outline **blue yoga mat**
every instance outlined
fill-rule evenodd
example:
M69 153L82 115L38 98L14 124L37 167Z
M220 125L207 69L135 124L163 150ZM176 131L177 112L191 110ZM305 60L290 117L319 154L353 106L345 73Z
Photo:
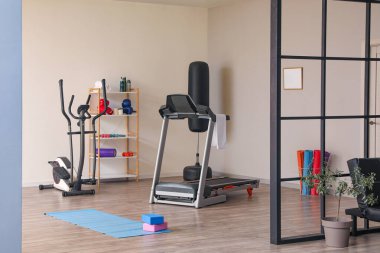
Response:
M147 232L143 230L143 223L107 213L92 209L87 209L85 210L78 210L58 212L53 212L45 213L45 215L83 227L116 238L123 238L156 234L172 232L169 230L165 230L157 232Z
M303 172L303 176L308 176L311 172L310 168L311 168L313 157L313 151L311 150L305 150L304 153L304 161ZM307 184L305 183L303 183L302 186L302 195L310 195L310 190Z

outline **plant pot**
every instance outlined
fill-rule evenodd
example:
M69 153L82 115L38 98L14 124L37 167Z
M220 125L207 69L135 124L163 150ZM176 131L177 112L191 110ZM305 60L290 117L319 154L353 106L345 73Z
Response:
M327 218L322 219L322 225L324 228L326 245L330 247L342 248L347 247L349 246L350 229L352 225L352 220L347 218L339 218L338 220L334 217L335 218L329 217L325 217Z

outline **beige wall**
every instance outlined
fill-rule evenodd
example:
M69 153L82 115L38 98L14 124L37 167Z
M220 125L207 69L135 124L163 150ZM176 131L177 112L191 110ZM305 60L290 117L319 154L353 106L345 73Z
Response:
M24 122L24 184L29 185L50 180L51 171L46 161L60 155L68 155L65 121L59 111L57 79L65 78L66 99L72 93L78 94L78 100L85 100L87 89L94 80L106 78L115 90L121 75L127 75L141 90L141 168L143 177L150 177L153 171L161 123L157 110L164 101L166 93L186 92L188 64L194 60L208 60L211 72L211 106L216 113L229 113L232 119L228 124L228 148L223 151L212 150L211 165L216 172L269 179L269 104L270 0L239 0L230 5L210 9L96 0L62 1L24 0L24 86L23 90ZM318 55L320 51L320 19L320 0L287 0L284 4L284 24L283 52L290 54L307 54ZM364 9L360 4L329 2L328 54L340 56L345 55L359 56L363 54L362 48L364 20ZM362 113L362 63L352 63L330 62L328 66L328 85L327 112L332 115L337 114ZM284 66L304 66L304 91L283 91L283 115L319 114L320 78L320 63L309 61L284 61ZM283 149L283 176L297 176L295 150L300 149L316 149L319 145L319 121L298 122L284 122ZM327 149L334 154L333 166L345 169L345 161L354 156L360 156L362 151L361 135L361 121L330 121L327 130ZM180 175L184 165L193 163L195 135L187 132L186 121L170 126L165 165L166 175ZM374 5L374 24L378 23L380 7ZM380 38L379 26L373 25L374 39ZM103 172L116 173L112 168L119 167L110 163Z
M229 6L214 8L209 11L209 61L211 72L212 107L217 111L222 111L231 115L231 120L228 124L228 144L225 150L218 153L223 153L225 164L221 170L226 173L264 178L269 178L267 162L269 158L269 76L269 15L269 5L264 1L240 1L237 3Z
M231 114L232 120L229 124L228 149L224 151L225 173L269 179L269 111L270 91L269 87L270 23L270 1L260 0L242 0L233 5L213 8L209 12L209 61L212 71L211 78L213 106ZM321 27L321 0L288 0L283 3L283 54L299 54L320 55ZM331 1L329 5L328 42L328 54L332 56L363 56L362 44L364 40L365 10L364 5ZM329 62L327 76L327 113L331 115L360 114L363 110L363 75L361 62ZM318 115L320 111L320 62L306 61L284 61L283 67L304 67L304 91L283 91L282 107L284 116ZM297 121L283 123L282 172L284 177L297 176L296 149L317 149L319 145L319 121L296 122ZM327 149L334 154L332 167L346 170L345 160L362 154L362 122L357 120L335 121L327 123ZM380 26L373 25L373 39L380 38ZM375 6L373 12L375 25L380 15L380 8Z
M114 90L117 89L120 76L126 75L132 80L132 84L141 88L141 173L143 177L152 177L161 125L161 120L158 113L159 106L165 103L166 94L187 92L187 73L189 63L195 60L207 60L207 9L202 8L182 7L100 0L24 0L23 5L23 161L23 185L33 185L38 183L51 181L51 169L47 161L63 155L69 156L67 136L65 134L67 127L59 106L58 79L63 78L65 82L65 92L67 104L71 94L77 94L76 104L85 100L88 89L93 82L105 78ZM171 124L166 155L164 175L179 175L185 165L194 163L195 135L187 132L186 122ZM121 168L120 162L108 162L104 164L103 174L121 174L114 168ZM87 175L87 158L84 174ZM75 162L78 163L77 151Z

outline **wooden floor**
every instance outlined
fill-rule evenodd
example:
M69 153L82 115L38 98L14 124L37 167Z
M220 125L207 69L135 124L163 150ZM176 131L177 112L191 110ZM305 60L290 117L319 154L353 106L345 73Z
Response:
M254 198L249 198L244 192L236 192L231 195L226 203L199 209L185 207L164 205L152 205L148 204L150 181L140 181L139 183L133 182L111 183L103 184L101 191L94 196L86 196L66 198L62 198L60 192L53 190L40 191L36 188L25 188L23 192L23 253L68 252L87 253L132 252L235 252L309 252L337 252L338 250L331 248L326 248L323 241L308 242L304 243L277 246L269 244L269 189L268 185L262 185L254 193ZM93 208L110 213L132 219L139 220L141 214L153 212L163 214L173 232L172 233L120 239L115 239L96 232L45 216L44 212L82 209ZM296 189L283 188L283 233L290 236L305 233L317 233L319 229L319 210L318 197L300 197ZM341 250L339 252L380 252L380 234L373 234L357 237L351 237L350 248ZM351 199L345 199L343 203L344 207L355 207L355 202ZM335 209L329 207L328 212L332 213ZM329 199L328 204L333 200Z

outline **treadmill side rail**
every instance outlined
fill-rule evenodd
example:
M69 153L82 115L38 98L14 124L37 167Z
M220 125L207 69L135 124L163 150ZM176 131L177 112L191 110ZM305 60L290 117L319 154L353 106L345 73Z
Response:
M206 182L206 179L210 154L214 128L215 123L210 119L209 122L205 147L203 158L203 160L200 177L196 201L197 205L196 207L198 208L198 206L202 207L202 199L204 199L204 194Z
M155 190L156 186L159 182L161 169L164 151L166 140L167 133L169 120L167 117L164 117L162 126L158 152L156 162L154 175L151 190L150 199L149 203L154 203Z

